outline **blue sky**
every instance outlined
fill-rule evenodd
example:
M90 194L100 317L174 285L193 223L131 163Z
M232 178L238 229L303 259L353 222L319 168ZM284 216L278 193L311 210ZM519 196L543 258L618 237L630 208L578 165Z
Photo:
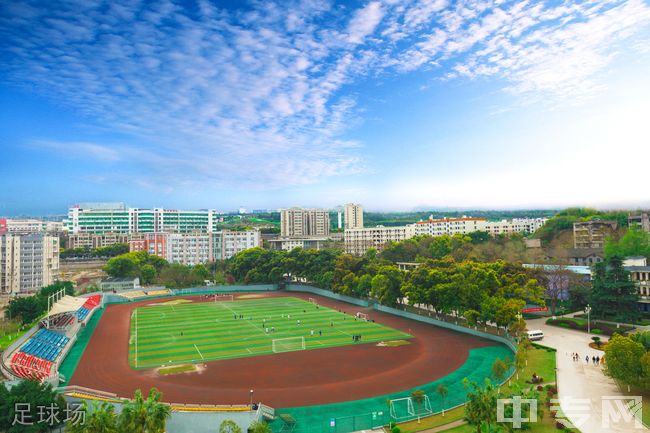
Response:
M272 2L17 1L0 3L0 180L5 187L0 199L0 215L62 213L70 204L86 201L124 201L133 206L233 209L238 207L333 206L349 201L360 202L368 209L455 208L532 208L588 205L605 207L650 205L646 165L650 152L650 3L644 1L582 2L399 0L353 2L305 1Z

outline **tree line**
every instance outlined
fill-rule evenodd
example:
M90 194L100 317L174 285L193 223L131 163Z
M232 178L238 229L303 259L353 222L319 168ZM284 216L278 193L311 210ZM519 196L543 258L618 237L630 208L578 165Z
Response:
M130 252L128 243L117 243L109 246L92 249L88 247L80 248L73 248L63 249L60 253L60 259L81 258L100 258L113 257Z
M65 290L65 295L74 295L74 286L72 282L68 281L60 281L53 284L43 287L35 295L22 297L18 297L11 299L5 309L5 317L14 320L19 320L24 324L28 324L33 322L47 312L48 306L48 297L64 288Z
M429 306L436 311L466 316L472 323L495 322L501 326L506 326L516 321L519 312L526 303L544 305L543 295L544 289L535 277L534 272L519 265L500 261L485 263L470 261L457 262L451 257L424 260L417 269L407 272L401 271L395 263L373 252L360 257L332 250L307 250L297 249L287 252L254 248L240 253L228 261L226 269L235 280L250 283L278 282L287 275L337 293L360 298L372 297L384 305L393 306L404 302Z

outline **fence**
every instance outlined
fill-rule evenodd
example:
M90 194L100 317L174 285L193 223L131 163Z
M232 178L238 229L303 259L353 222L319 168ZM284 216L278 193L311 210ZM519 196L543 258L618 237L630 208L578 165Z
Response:
M296 292L305 292L314 294L348 303L366 308L369 307L369 301L364 299L355 298L348 296L336 293L326 290L307 285L306 285L292 283L287 285L286 290Z

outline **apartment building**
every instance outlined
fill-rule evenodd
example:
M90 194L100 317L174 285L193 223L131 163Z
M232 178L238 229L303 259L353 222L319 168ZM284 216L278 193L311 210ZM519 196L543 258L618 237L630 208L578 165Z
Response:
M96 234L92 233L82 232L75 234L70 234L67 238L67 248L81 248L94 249L114 245L120 243L127 243L129 234L113 233Z
M460 234L468 234L477 231L485 231L487 220L483 218L462 217L462 218L429 219L425 221L420 221L414 224L414 231L415 235L425 235L436 236Z
M602 249L604 246L606 238L616 233L618 226L617 221L608 221L596 219L584 222L577 222L573 224L574 242L574 248L578 249L579 248Z
M63 231L63 222L57 221L46 221L37 219L33 219L5 219L4 222L5 228L7 233L59 233ZM0 226L0 231L3 229Z
M344 206L344 230L362 228L364 227L363 216L363 210L362 206L358 204L349 203Z
M650 211L640 211L638 212L630 213L628 217L628 223L630 227L637 227L646 232L650 232Z
M321 250L331 238L324 237L298 238L284 238L280 237L278 238L268 240L269 249L274 250L281 250L290 251L296 248Z
M238 253L247 249L261 246L261 236L258 230L242 231L231 231L226 230L213 233L195 233L191 234L175 233L140 233L129 236L129 251L145 251L150 254L158 256L172 263L179 263L187 265L193 265L229 259Z
M6 234L7 232L7 220L4 218L0 218L0 235Z
M503 220L495 222L491 221L486 221L482 230L487 232L494 236L502 234L523 233L528 234L533 233L543 226L548 219L546 218L514 218L510 220Z
M156 233L160 232L181 233L191 233L195 232L210 233L217 231L218 215L215 210L174 210L159 208L150 209L128 208L122 203L88 203L72 206L68 212L68 217L64 222L66 230L71 234L84 233L102 234L109 233L129 234L134 233Z
M644 257L628 257L624 262L624 266L626 271L630 272L630 278L635 284L639 292L639 298L638 302L640 310L644 312L650 312L650 266L647 265L647 259Z
M281 209L281 236L286 237L295 237L300 238L316 236L324 237L330 235L330 218L329 211L325 209L313 209L291 208L291 209Z
M345 251L350 254L357 255L362 255L367 251L372 248L379 250L383 249L387 243L401 241L415 236L416 224L413 225L390 227L379 226L371 228L364 228L345 230L344 235L344 239Z
M42 287L53 283L58 278L59 264L59 237L53 236L40 233L38 234L8 234L0 235L0 292L7 294L29 293L37 291Z

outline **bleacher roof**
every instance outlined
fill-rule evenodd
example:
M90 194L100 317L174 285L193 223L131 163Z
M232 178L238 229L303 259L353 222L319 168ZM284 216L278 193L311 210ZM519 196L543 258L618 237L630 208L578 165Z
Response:
M88 300L85 298L77 298L67 295L61 299L57 302L53 306L48 314L50 316L56 315L69 312L73 312L79 310L84 304Z

